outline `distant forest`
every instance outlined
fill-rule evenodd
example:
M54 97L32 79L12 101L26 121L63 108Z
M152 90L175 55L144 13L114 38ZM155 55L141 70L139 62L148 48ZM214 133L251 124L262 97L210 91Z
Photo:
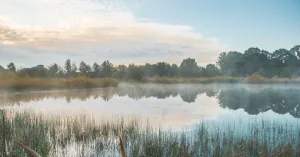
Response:
M28 68L17 69L14 63L7 64L7 69L0 65L0 72L10 71L15 73L20 76L39 77L43 78L52 77L69 77L86 76L94 78L111 77L119 79L129 79L140 80L145 77L208 77L221 76L244 77L254 74L257 74L266 77L300 77L300 44L288 50L286 49L278 49L271 53L267 51L257 48L249 48L243 53L235 51L225 52L221 53L216 63L214 64L209 64L204 67L198 65L195 59L189 58L183 60L180 65L163 62L159 62L155 64L151 64L147 63L143 65L137 65L131 64L128 66L123 65L115 66L107 60L100 64L96 63L90 65L82 61L78 66L74 63L72 63L70 59L66 60L65 65L60 66L56 63L50 66L40 65Z

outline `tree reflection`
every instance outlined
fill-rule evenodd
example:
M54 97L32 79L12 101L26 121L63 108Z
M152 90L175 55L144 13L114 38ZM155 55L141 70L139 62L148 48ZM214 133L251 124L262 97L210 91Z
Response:
M271 88L265 89L261 89L257 91L249 90L245 88L216 88L222 90L217 90L210 86L180 85L182 86L172 85L146 84L128 84L113 88L107 88L82 90L68 90L45 92L31 92L19 94L11 94L0 96L0 105L16 105L39 101L43 101L45 99L64 99L69 103L75 100L86 101L89 99L102 99L109 102L114 96L125 97L136 100L148 98L166 99L167 98L178 97L182 99L182 101L189 103L194 103L200 94L204 94L209 97L214 97L218 100L220 107L227 108L234 110L243 109L249 114L254 115L271 110L279 114L284 114L288 113L295 117L300 118L300 89L277 89Z
M151 98L151 97L159 99L163 99L180 96L183 101L190 103L194 102L199 94L203 94L205 93L209 96L213 96L218 92L208 88L200 88L192 86L186 86L164 85L147 85L136 84L132 85L126 85L120 86L116 88L110 87L111 88L93 89L63 90L59 91L39 92L31 92L19 94L10 94L4 97L0 97L0 104L5 105L15 105L19 103L26 103L33 102L42 101L49 98L54 99L65 99L69 103L75 100L86 101L91 98L96 99L100 98L106 101L108 101L113 98L114 95L121 97L128 97L132 99L137 100L144 98Z
M300 118L299 106L300 102L300 90L296 89L282 89L278 90L274 89L265 89L258 92L252 92L242 88L238 89L221 90L217 97L220 104L223 108L227 108L235 110L239 109L243 109L249 114L256 115L262 112L267 112L265 111L271 110L279 114L284 114L288 113L295 117Z

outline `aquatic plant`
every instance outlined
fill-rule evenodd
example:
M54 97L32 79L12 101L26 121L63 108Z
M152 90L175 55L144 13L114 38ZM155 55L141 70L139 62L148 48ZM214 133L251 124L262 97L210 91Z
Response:
M34 150L42 156L46 156L49 152L49 156L125 156L159 156L172 157L185 156L189 157L204 156L243 156L247 157L254 156L287 156L285 157L300 156L300 151L297 149L300 145L299 138L300 134L299 127L268 120L254 121L238 125L234 124L223 124L212 126L204 122L200 122L196 127L196 131L186 132L176 132L153 128L149 124L143 125L137 120L126 121L122 119L114 121L105 121L98 123L94 119L83 115L74 117L55 116L50 119L42 116L33 115L27 112L15 113L13 118L4 118L5 123L1 122L0 133L5 132L5 137L0 139L0 150L5 150L5 156L20 156L24 155L24 151L15 145L13 141L19 139L26 142L31 149ZM72 150L76 150L75 154L70 154ZM48 150L51 145L51 151Z

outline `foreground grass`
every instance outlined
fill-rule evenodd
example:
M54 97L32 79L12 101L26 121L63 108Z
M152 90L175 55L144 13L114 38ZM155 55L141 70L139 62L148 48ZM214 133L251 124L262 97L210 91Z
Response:
M207 124L203 123L196 127L196 131L192 132L178 132L164 131L152 128L148 125L142 127L137 120L126 122L122 119L112 122L104 121L98 124L84 116L78 116L69 118L63 117L54 117L50 121L40 116L34 116L28 113L17 113L8 119L7 114L4 112L0 123L1 141L0 150L3 156L24 156L23 150L13 144L13 140L22 140L44 157L51 147L50 156L121 156L121 152L119 144L119 136L123 139L124 150L127 156L132 157L144 156L151 157L185 157L212 156L217 157L221 156L238 157L269 157L280 156L289 157L300 156L299 142L300 132L299 127L295 128L296 127L265 120L252 122L246 125L246 131L237 129L236 125L231 126L229 125L216 126L212 129Z
M37 78L25 77L21 77L14 75L12 75L8 77L1 77L0 75L0 89L9 90L16 90L33 89L44 90L55 89L76 88L93 88L100 87L117 86L117 83L118 84L116 80L112 78L91 78L85 77L63 78Z

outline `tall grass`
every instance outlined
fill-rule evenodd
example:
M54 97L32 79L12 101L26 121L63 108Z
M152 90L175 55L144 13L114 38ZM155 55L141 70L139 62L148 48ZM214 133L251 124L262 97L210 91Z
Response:
M249 76L244 79L244 82L247 83L253 84L264 83L300 83L300 78L279 78L275 77L271 78L267 78L256 74Z
M241 82L240 78L238 78L227 76L218 76L218 77L200 78L174 78L162 77L146 78L145 80L146 82L161 83L166 84L183 83L236 83Z
M1 73L0 76L0 89L17 90L32 89L43 90L54 89L75 88L93 88L100 87L117 86L117 83L118 84L116 80L112 78L90 78L82 76L83 77L65 78L41 78L21 77L10 73L6 74Z
M51 145L50 156L121 156L125 154L130 157L142 156L157 157L175 157L222 156L265 157L282 156L287 157L300 156L299 146L300 128L286 124L281 124L266 120L249 122L244 126L247 131L239 130L240 126L227 124L211 127L204 122L197 125L196 130L191 132L178 132L158 130L148 125L144 126L140 124L137 120L127 122L121 119L113 122L105 121L99 124L85 116L69 117L54 117L50 121L41 116L35 116L23 111L23 113L15 113L14 117L9 119L4 116L5 126L1 123L0 128L1 133L5 132L5 138L0 138L1 143L6 143L0 145L1 150L5 150L6 156L24 156L23 150L13 145L13 141L20 139L27 143L29 147L35 150L43 157L49 150ZM120 141L123 143L120 149Z
M252 84L263 83L267 84L272 83L300 83L300 78L279 78L275 77L271 78L268 78L255 74L244 78L242 77L219 76L215 77L191 78L175 78L161 77L145 78L144 82L158 83L167 84L186 83L204 83L202 84L209 83L243 83Z

